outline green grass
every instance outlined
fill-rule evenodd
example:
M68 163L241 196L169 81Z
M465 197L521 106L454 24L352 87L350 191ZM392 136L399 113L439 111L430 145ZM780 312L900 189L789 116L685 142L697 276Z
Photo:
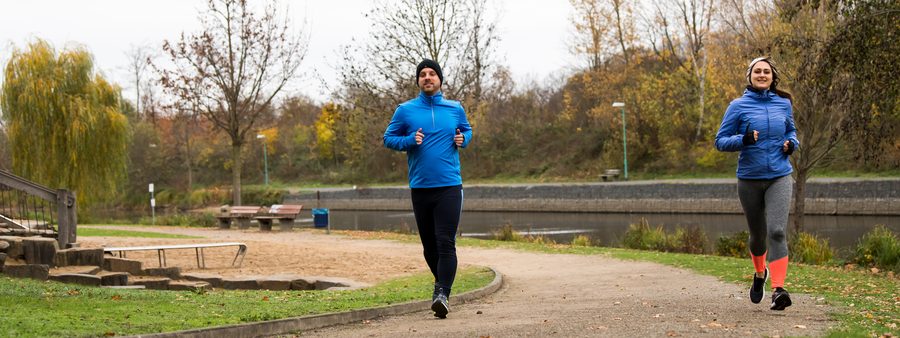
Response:
M432 278L429 272L392 280L366 289L342 291L231 291L216 290L207 292L108 289L50 282L0 277L0 308L8 309L0 319L0 336L14 337L31 336L101 336L145 334L268 320L375 307L417 300L429 299L432 291ZM453 288L458 294L486 286L494 277L489 268L471 267L460 270Z
M205 238L203 237L171 234L155 232L137 231L113 229L99 228L85 227L79 226L77 232L77 236L96 237L128 237L151 238L167 238L186 239Z
M822 266L791 263L785 288L792 292L813 295L836 307L833 317L840 324L827 335L836 337L857 336L880 336L886 332L898 337L900 323L900 281L895 277L889 277L884 274L876 275L861 269L846 269L830 266ZM619 259L647 261L693 270L697 273L714 276L729 283L746 284L750 280L752 268L749 259L706 255L699 255L598 247L573 246L565 244L547 245L524 242L512 242L461 238L456 242L461 246L488 248L502 248L554 254L602 255ZM391 239L406 242L417 242L419 237L404 234L343 231L342 233L358 238L368 238Z

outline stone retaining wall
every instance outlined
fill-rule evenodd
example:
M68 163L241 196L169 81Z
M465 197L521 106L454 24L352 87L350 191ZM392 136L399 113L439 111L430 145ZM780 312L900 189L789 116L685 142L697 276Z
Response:
M689 180L685 181L659 181L565 184L507 185L465 185L465 211L532 211L555 212L623 212L646 213L742 213L737 196L735 180ZM807 183L806 210L808 214L847 215L900 215L900 179L885 179L881 180L815 180ZM319 191L318 206L339 210L411 210L410 189L403 187L387 187L383 188L365 188ZM300 204L310 208L317 206L317 191L286 195L284 203Z

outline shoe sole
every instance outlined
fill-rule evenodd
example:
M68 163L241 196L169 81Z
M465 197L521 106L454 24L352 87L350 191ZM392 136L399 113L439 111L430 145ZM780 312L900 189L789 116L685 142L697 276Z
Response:
M782 295L773 300L772 304L770 308L772 310L779 311L783 311L787 307L791 306L792 302L789 296L787 295Z
M449 313L449 308L445 307L443 303L439 301L434 301L431 307L431 308L434 312L434 316L443 319L445 319L448 313Z
M767 267L765 271L766 271L763 283L762 284L762 294L759 299L759 300L754 301L752 296L752 292L753 288L751 284L750 292L750 296L749 297L752 303L757 304L761 302L765 297L765 288L769 275L768 269ZM754 278L755 280L755 276L754 274Z

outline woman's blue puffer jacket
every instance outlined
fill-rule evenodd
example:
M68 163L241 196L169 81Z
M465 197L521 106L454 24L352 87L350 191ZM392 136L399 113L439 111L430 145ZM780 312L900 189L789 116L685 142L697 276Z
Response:
M758 91L747 88L742 96L732 101L726 111L715 139L716 148L720 151L740 151L737 172L737 177L741 179L773 179L790 174L793 170L789 160L789 155L782 151L785 139L793 143L795 152L800 147L792 114L791 101L768 90ZM749 145L744 145L742 140L745 133L749 133L756 129L759 133L757 143Z

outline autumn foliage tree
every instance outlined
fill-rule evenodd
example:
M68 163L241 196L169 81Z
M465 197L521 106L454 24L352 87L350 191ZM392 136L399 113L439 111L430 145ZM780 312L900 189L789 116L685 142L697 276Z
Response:
M95 72L92 55L83 48L66 49L58 53L46 41L38 40L28 45L27 49L14 51L5 69L3 86L0 98L4 122L8 135L13 171L19 175L47 186L75 190L81 205L107 200L115 196L126 170L126 160L129 129L127 118L120 111L120 89Z
M262 12L255 12L246 0L208 0L208 10L199 16L204 29L198 33L183 36L177 41L165 41L163 48L173 66L167 68L163 64L157 67L161 82L167 93L200 112L217 129L228 135L231 145L232 192L233 204L241 205L241 189L242 149L250 136L255 136L257 123L262 115L272 110L273 100L297 74L306 52L307 43L302 35L293 33L288 20L279 18L275 4L269 4Z

